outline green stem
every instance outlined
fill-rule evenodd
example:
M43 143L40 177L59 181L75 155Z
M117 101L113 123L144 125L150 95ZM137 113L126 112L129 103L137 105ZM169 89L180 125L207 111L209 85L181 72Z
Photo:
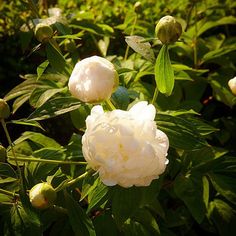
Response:
M57 192L62 190L74 184L85 177L86 176L87 176L90 171L88 171L83 174L74 179L71 180L66 183L62 183L57 186L54 190Z
M18 194L11 192L7 190L3 189L0 188L0 193L13 197L16 196L20 196Z
M14 158L13 158L15 161L17 169L21 182L22 184L22 180L21 171L16 157L14 149L13 144L10 137L6 124L4 119L1 119L1 123L7 138L9 144L11 148L12 153Z
M159 90L158 90L157 86L156 86L153 97L151 103L152 104L154 104L157 98Z
M195 26L195 35L193 44L194 46L194 50L193 48L194 52L193 52L194 54L194 68L197 68L198 61L197 54L197 36L198 32L197 21L197 2L194 7L195 17L195 24L194 22Z
M111 99L107 99L105 102L107 106L108 106L110 110L115 110L116 108L110 100Z
M72 180L68 182L66 187L68 187L74 184L85 177L86 176L87 176L89 172L88 171L83 174Z
M65 161L55 160L47 159L33 158L35 157L30 158L20 157L15 158L19 161L26 162L39 162L43 163L58 164L68 164L81 165L85 165L88 163L86 162L81 162L77 161L79 162L73 161ZM14 158L8 157L8 159L16 159Z
M132 36L133 35L135 26L137 22L137 15L136 13L134 20L131 31L130 36ZM125 52L124 60L126 61L128 56L130 46L129 48L129 46L128 44Z

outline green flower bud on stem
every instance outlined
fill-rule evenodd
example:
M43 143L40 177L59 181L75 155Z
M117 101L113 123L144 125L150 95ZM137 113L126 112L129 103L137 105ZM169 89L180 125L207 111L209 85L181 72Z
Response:
M35 35L38 41L41 42L47 42L51 37L52 39L53 34L53 30L49 25L42 23L40 23L36 25L35 31Z
M178 40L182 33L182 27L180 23L176 21L174 17L170 16L166 16L162 18L161 18L157 25L156 24L155 32L160 41L164 44L168 44L176 42Z
M33 207L40 209L45 209L53 205L56 199L57 195L55 190L50 184L46 183L41 183L37 184L30 190L29 195L30 201Z
M64 42L65 47L65 51L67 51L71 53L75 52L77 48L76 49L76 45L74 41L75 40L66 39Z
M1 99L0 100L0 119L5 119L9 117L10 113L10 109L8 105L5 100Z
M5 162L6 156L6 150L1 144L0 146L0 162Z

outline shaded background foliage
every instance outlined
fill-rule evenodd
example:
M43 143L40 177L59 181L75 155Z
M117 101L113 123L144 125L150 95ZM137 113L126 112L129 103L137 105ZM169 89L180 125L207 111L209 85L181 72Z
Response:
M107 56L116 65L120 78L120 85L127 88L122 95L118 94L113 95L113 101L117 107L126 109L129 103L136 99L151 100L155 87L153 65L132 49L127 50L125 35L140 35L150 42L155 55L159 53L160 43L155 38L155 25L161 17L168 14L177 17L185 30L179 42L170 47L170 55L176 78L173 94L169 97L159 94L155 104L159 112L156 119L158 126L169 135L171 146L168 157L170 161L166 174L147 188L139 188L123 189L118 187L108 188L102 184L96 176L88 176L85 180L70 188L68 192L58 192L57 208L39 212L26 207L24 196L21 204L15 204L15 200L3 198L5 202L13 202L10 212L6 205L1 205L1 235L25 235L33 233L38 236L43 232L47 235L95 235L95 230L97 235L201 235L235 235L235 216L236 194L235 184L236 172L235 148L236 134L235 98L227 86L227 81L235 76L236 42L236 4L234 0L178 1L117 1L99 0L77 1L69 0L47 1L0 1L0 53L1 57L0 70L0 96L8 99L13 111L9 121L30 117L31 121L36 119L45 130L40 130L35 122L33 126L8 125L18 155L49 159L70 160L83 161L80 145L80 136L83 132L85 118L89 113L90 107L81 105L71 98L66 88L68 74L77 60L93 55ZM30 162L24 168L26 189L54 175L52 183L56 186L63 181L83 173L84 168L71 166L36 164ZM48 18L48 10L52 7L60 7L64 13L53 25L55 37L60 47L61 54L48 44L40 44L34 36L33 18ZM4 180L1 174L1 187L11 191L18 191L16 175L11 166L5 163L0 166L13 179ZM24 81L30 81L30 86L27 90L25 85L16 89ZM1 143L8 146L1 129ZM14 165L9 151L7 160ZM39 9L35 12L32 3L36 4ZM40 96L50 89L47 97ZM55 112L62 111L60 116L55 116ZM79 202L81 195L81 190L84 200ZM49 66L44 64L45 60L49 61ZM67 113L68 106L72 112Z

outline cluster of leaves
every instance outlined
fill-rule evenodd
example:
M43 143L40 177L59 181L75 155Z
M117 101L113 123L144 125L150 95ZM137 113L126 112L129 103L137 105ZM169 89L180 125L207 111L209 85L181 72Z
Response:
M4 99L12 102L12 114L21 110L23 104L27 103L33 108L33 112L27 114L19 120L8 120L9 124L33 127L31 131L26 131L14 141L14 149L21 171L21 181L15 167L16 161L9 146L6 161L0 163L0 235L80 235L84 236L91 235L168 235L198 235L205 232L209 235L234 235L236 215L236 190L235 186L236 174L235 126L234 107L236 100L227 86L227 81L235 76L236 24L234 1L180 1L168 1L168 6L162 1L122 1L91 0L79 5L73 0L59 0L58 5L63 7L64 13L50 22L54 32L54 37L44 43L38 43L33 34L35 18L40 17L47 20L48 4L34 5L34 1L29 1L28 9L32 10L31 21L26 16L24 24L21 28L22 34L21 41L22 49L39 58L35 73L22 76L23 81L6 94ZM120 78L120 87L112 96L112 101L117 108L126 110L133 101L142 100L153 101L158 113L156 117L157 126L166 133L170 140L169 163L166 172L148 187L135 187L124 189L118 186L106 187L94 173L90 173L83 179L66 188L67 183L86 171L81 148L81 136L85 128L85 119L90 112L91 105L85 104L72 97L68 91L67 82L74 65L80 59L95 54L106 57L114 63ZM166 59L155 62L161 46L154 33L156 20L168 13L177 17L184 30L180 40L168 48L172 65L166 63ZM29 201L27 191L41 181L47 181L60 190L54 207L41 211L33 209ZM159 92L153 100L156 84L160 82L160 74L169 74L170 67L174 74L174 86L173 91L164 84L163 88L171 95L167 96ZM60 128L69 133L70 141L58 138ZM55 135L45 131L50 128L49 124L53 126ZM162 72L158 72L157 67L165 68ZM67 126L74 126L69 131ZM58 121L51 124L49 120Z

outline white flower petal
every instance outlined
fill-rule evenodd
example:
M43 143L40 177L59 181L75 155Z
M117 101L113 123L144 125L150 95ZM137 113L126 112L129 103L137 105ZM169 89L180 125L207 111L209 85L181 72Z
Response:
M82 138L82 148L84 156L90 166L95 170L99 172L99 176L104 184L111 186L118 184L123 187L140 186L146 186L150 184L153 179L157 179L164 171L166 167L167 161L166 157L169 146L169 140L165 133L157 129L155 122L153 120L155 116L155 109L152 105L148 105L147 102L140 102L128 111L115 110L110 112L104 112L101 106L96 106L91 110L91 115L87 117L86 122L87 128L83 137Z

